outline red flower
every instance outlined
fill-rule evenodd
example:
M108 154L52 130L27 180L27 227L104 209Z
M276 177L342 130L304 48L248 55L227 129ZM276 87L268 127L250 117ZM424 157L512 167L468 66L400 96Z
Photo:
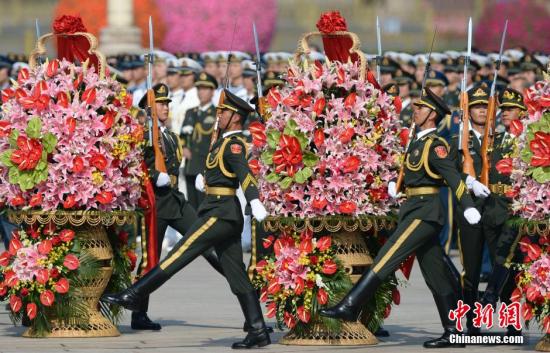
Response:
M267 101L270 106L273 110L276 109L276 108L281 101L282 97L279 91L275 88L271 88L268 93L267 97Z
M349 156L344 160L342 171L345 173L349 173L356 172L360 166L360 162L361 162L359 158L355 156Z
M25 204L25 199L20 195L16 196L10 201L10 204L14 207L21 206Z
M0 282L0 297L2 297L6 295L8 289L6 285Z
M550 166L550 133L546 133L539 131L535 133L533 140L530 143L530 148L533 153L531 161L531 165L535 167L543 167Z
M54 293L50 290L46 290L40 294L40 301L43 305L48 307L54 304L55 298Z
M336 273L337 269L337 264L331 259L327 259L329 260L325 260L322 267L322 273L329 275Z
M93 153L90 158L90 164L97 168L98 170L103 171L107 166L107 160L102 154L98 153Z
M50 271L50 277L53 279L57 279L59 277L60 273L58 269L54 267Z
M314 135L314 143L317 148L319 148L324 144L325 138L324 130L321 128L319 128L315 130Z
M75 233L73 230L69 229L63 229L59 234L59 238L64 242L69 242L74 238L75 234Z
M82 21L82 18L78 16L64 15L56 18L52 26L55 34L63 33L72 34L76 32L86 32L87 30Z
M59 69L59 60L55 59L48 63L46 71L46 76L50 78L51 78L56 74Z
M66 120L66 124L68 131L69 135L72 135L74 132L76 128L76 119L72 117L68 117Z
M311 253L313 249L313 245L311 240L309 239L305 240L303 240L300 244L299 249L300 251L307 254Z
M10 159L14 164L18 165L18 169L22 171L27 170L32 170L35 168L42 157L42 152L43 148L41 143L36 139L30 139L24 136L19 136L17 139L17 143L18 149L12 152Z
M534 317L533 312L532 306L529 303L525 302L522 305L521 312L522 310L522 315L525 321L529 321L530 320Z
M268 303L266 315L268 318L272 318L275 317L277 309L276 308L276 304L275 302L271 302L269 305Z
M14 238L11 239L9 245L9 253L14 256L16 255L18 250L23 247L23 245L19 239L14 237Z
M36 281L42 284L46 284L49 279L49 273L48 269L43 268L43 269L38 270L35 276L36 277Z
M302 294L304 290L305 284L303 279L299 277L296 280L294 291L294 294L298 296Z
M63 207L66 209L72 208L76 203L76 197L73 195L68 195L63 203Z
M112 192L108 191L102 191L95 196L96 200L102 204L105 205L109 204L113 199L113 195Z
M306 310L304 306L301 306L297 308L297 313L299 320L305 323L308 323L311 317L311 314L309 310Z
M497 163L495 167L500 174L505 175L511 175L513 168L513 163L512 158L506 158L504 159L503 159L498 162Z
M260 293L260 302L265 303L268 299L267 291L265 287L263 288L262 289Z
M26 288L22 288L20 292L20 293L22 297L26 297L29 293L29 290Z
M39 206L42 204L43 198L42 194L40 193L39 193L32 196L29 202L29 205L32 207Z
M69 282L66 278L62 278L58 280L54 287L55 287L55 290L57 293L64 294L68 292L70 287Z
M546 334L550 334L550 316L545 316L543 320L543 329Z
M32 320L36 317L37 313L37 307L36 303L28 303L26 308L26 312L27 316L30 320Z
M23 91L16 92L19 96L18 101L24 109L35 109L39 111L45 110L49 105L51 99L49 95L43 94L41 93L47 90L47 83L44 81L40 81L35 87L31 96L27 96L27 94Z
M64 108L68 108L69 106L69 99L66 93L64 92L59 92L57 95L57 104L62 107Z
M132 271L135 269L137 261L137 257L134 251L128 250L126 254L130 262L130 270Z
M296 326L296 320L294 316L286 311L285 311L283 315L283 319L286 326L291 329Z
M12 270L8 270L4 272L4 284L7 286L11 288L15 287L19 282L18 278L14 271Z
M255 147L261 147L265 145L267 140L265 132L265 125L257 121L253 122L249 125L249 130L252 137L252 141Z
M313 107L313 111L315 114L315 116L319 116L324 110L326 103L326 101L324 97L321 97L316 100L314 105Z
M111 110L107 110L107 112L106 112L101 120L105 127L105 130L109 130L113 125L115 120L116 114L117 113Z
M355 131L353 127L351 127L346 129L341 133L339 138L341 143L345 144L350 142L355 134Z
M23 84L24 82L25 81L29 79L30 75L29 69L25 68L24 68L20 70L18 74L18 83Z
M272 246L273 243L275 238L273 235L269 235L268 237L263 239L263 247L266 249Z
M76 256L72 254L67 254L69 255L66 255L64 260L63 265L70 270L74 270L78 269L79 265L80 265L79 260Z
M0 138L4 138L10 135L11 131L11 127L10 122L5 120L1 120L0 123Z
M356 206L355 202L351 201L345 201L339 205L339 211L344 214L353 214L355 211L356 210Z
M268 294L272 294L273 295L279 292L279 291L281 287L279 283L278 283L276 279L275 279L271 281L268 286Z
M355 105L356 101L357 94L355 92L351 92L345 99L344 102L344 106L347 108L351 108Z
M523 130L523 123L518 119L511 121L510 130L510 134L516 137L520 136L522 134Z
M396 288L395 287L392 291L392 299L395 304L398 305L400 304L400 293L398 289Z
M527 241L524 237L520 243L521 252L526 253L528 261L529 260L536 261L540 256L542 252L541 248L537 244L530 242L527 238Z
M391 312L391 304L388 304L385 309L384 315L384 319L388 318Z
M319 288L318 292L317 293L317 299L319 303L319 304L323 305L327 303L328 301L328 294L324 288Z
M72 169L71 169L73 173L77 173L81 172L84 168L84 162L82 158L78 156L76 156L73 160L73 164Z
M53 247L52 242L50 239L46 239L44 240L38 244L38 252L43 255L48 255L51 251Z
M15 295L13 295L11 296L9 301L11 309L14 313L19 312L22 306L22 301L20 297Z
M257 159L253 159L248 162L249 167L251 171L254 175L258 175L260 172L260 168L261 168L258 160Z
M43 231L44 234L49 236L55 233L57 229L55 224L53 221L49 221L44 228Z
M279 149L276 150L273 156L273 161L275 165L275 173L287 172L288 176L293 177L297 170L297 166L302 162L302 153L300 144L298 139L295 137L287 135L281 135L279 142Z
M258 273L262 273L264 269L267 264L267 261L264 259L258 262L257 262L256 266L256 270Z
M298 106L300 104L300 100L298 95L297 92L292 92L288 97L283 100L283 103L285 106L292 107Z
M9 264L11 256L9 252L7 251L5 251L0 254L0 266L5 267Z
M319 250L319 251L323 252L327 250L331 247L331 237L329 236L323 236L317 240L316 246Z
M326 12L321 15L316 25L319 31L325 34L340 31L347 31L346 21L341 15L339 11L332 11L330 12Z
M96 98L96 89L94 88L88 88L82 93L81 100L86 102L87 104L91 104L90 105L94 103Z
M399 134L400 142L400 143L402 147L406 147L409 137L409 129L407 128L405 128L401 130Z
M328 205L328 201L324 198L319 199L315 198L312 202L312 207L315 209L322 210Z

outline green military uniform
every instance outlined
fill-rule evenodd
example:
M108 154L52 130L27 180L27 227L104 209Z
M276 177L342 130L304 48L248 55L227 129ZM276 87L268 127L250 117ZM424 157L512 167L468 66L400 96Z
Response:
M204 197L195 187L195 180L197 175L203 172L210 143L211 138L216 120L216 107L211 103L205 106L196 107L189 110L186 113L180 137L184 140L185 145L191 152L191 158L185 162L184 172L186 183L188 201L196 210L202 202ZM212 76L202 71L194 85L198 88L203 86L215 90L218 86L216 79Z
M439 199L439 189L448 184L464 209L473 207L473 202L466 189L466 185L452 160L448 158L449 147L445 140L436 135L435 127L410 143L405 163L404 176L404 183L407 199L400 208L398 224L396 229L378 253L369 271L365 273L347 296L335 307L320 311L322 315L350 320L355 320L360 305L368 300L375 292L381 282L389 275L412 253L416 253L423 276L435 299L443 326L448 333L454 331L454 323L448 319L448 311L455 308L458 298L458 284L443 259L444 254L438 239L438 235L445 221L445 211ZM427 106L434 110L440 118L449 111L443 101L427 88L426 92L416 104L418 106Z

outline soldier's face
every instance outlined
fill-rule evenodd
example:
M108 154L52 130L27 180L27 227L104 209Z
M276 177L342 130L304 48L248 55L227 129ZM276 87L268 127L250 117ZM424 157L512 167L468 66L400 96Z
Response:
M439 97L441 97L444 95L446 87L442 85L437 85L433 86L428 86L433 93Z
M229 75L233 80L242 76L243 70L241 62L233 62L235 63L231 63L229 67Z
M180 75L180 78L181 86L184 90L188 90L194 86L194 82L195 82L193 74L188 74L184 75Z
M502 110L501 123L507 128L508 128L513 120L516 120L520 118L522 112L520 108L514 107L504 107L500 110Z
M402 97L408 97L409 95L409 84L407 83L405 84L400 84L399 87L399 96Z
M179 76L177 73L169 73L166 77L166 82L170 90L174 90L178 88L180 83Z
M381 73L380 78L380 83L382 86L387 84L391 82L392 78L392 74L390 73Z
M165 78L167 75L167 68L168 66L166 62L158 62L154 64L153 71L153 80L159 80Z
M536 78L536 74L535 71L531 70L523 72L523 76L524 78L530 85L535 83Z
M214 62L209 62L205 64L204 69L205 72L215 77L217 77L218 73L218 65Z
M156 109L158 118L160 122L165 123L168 118L169 114L169 103L167 102L156 102Z
M198 87L198 95L201 105L204 105L212 101L214 91L212 88L206 87Z
M219 127L223 130L230 128L237 122L239 121L239 116L233 111L228 109L218 110L219 123Z
M4 82L8 80L8 72L9 72L8 68L0 68L0 82Z
M477 104L469 108L469 110L471 119L477 125L484 125L486 121L487 117L487 105L485 104Z
M432 113L432 111L429 107L425 106L415 106L415 108L413 114L414 121L417 126L420 126L420 124L424 124L427 120L428 116Z

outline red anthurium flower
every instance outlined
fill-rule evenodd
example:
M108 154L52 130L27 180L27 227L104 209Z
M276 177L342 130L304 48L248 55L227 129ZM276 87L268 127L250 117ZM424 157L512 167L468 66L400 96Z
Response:
M398 289L396 288L395 287L392 291L392 301L397 305L401 304L400 303L400 293Z
M46 290L40 294L40 301L43 305L48 307L54 304L55 298L54 293L50 290Z
M66 255L64 260L63 265L70 270L76 270L79 266L80 265L79 260L76 256L72 254L67 254L69 255Z
M20 297L15 295L11 295L9 301L11 309L14 313L19 312L19 311L22 307L22 301Z
M265 287L263 288L262 289L260 293L260 302L264 303L267 302L268 298L268 296L266 288Z
M16 207L21 206L25 204L25 199L21 196L19 195L15 197L10 201L10 204L14 207Z
M36 139L30 139L25 136L19 136L17 139L17 143L18 149L12 152L10 159L13 163L17 165L19 170L32 170L35 168L42 157L42 153L43 147L41 143Z
M59 277L60 273L58 269L54 267L50 271L50 277L54 279L57 279Z
M311 96L307 95L300 97L300 105L302 108L306 108L310 107L313 99Z
M521 309L522 315L525 321L529 321L530 320L534 317L533 313L533 309L531 305L528 303L526 302L522 304L522 308Z
M57 104L62 107L64 108L68 108L69 106L69 99L66 92L59 92L57 95Z
M343 172L346 173L356 172L358 169L360 165L360 160L358 157L354 156L348 156L344 161L342 168Z
M5 267L9 264L11 256L9 252L7 251L5 251L0 254L0 266Z
M402 109L402 102L400 97L394 97L393 104L395 107L397 115L398 113L399 115Z
M81 172L84 168L84 162L82 158L78 156L76 156L73 160L73 164L72 169L71 169L73 173L77 173Z
M318 60L315 60L314 65L314 76L316 77L320 77L323 73L323 67L322 63Z
M272 109L276 109L276 108L281 101L282 97L281 94L277 88L271 88L268 93L267 97L267 101L271 108Z
M303 306L301 306L297 308L297 313L299 320L305 323L309 322L311 315L310 311L305 309L305 307Z
M126 253L126 255L128 258L130 262L130 271L132 271L135 269L137 261L137 257L134 251L130 250L129 249Z
M326 99L323 97L321 97L317 99L313 107L313 111L315 114L315 116L318 116L323 112L326 105Z
M344 102L344 106L347 108L352 108L355 104L357 96L358 95L354 92L352 92L345 98Z
M70 117L66 119L66 124L68 131L69 135L72 135L74 132L76 128L76 120L74 117Z
M272 246L273 242L274 242L275 238L273 235L269 235L268 237L263 239L263 247L266 249Z
M109 204L113 199L113 195L112 192L108 191L102 191L96 195L96 200L102 204L105 205Z
M353 127L348 127L350 128L347 128L341 133L339 138L342 143L345 144L350 142L355 134L355 131Z
M64 242L69 242L74 238L75 234L75 233L73 230L69 229L63 229L59 234L59 238Z
M14 256L16 255L18 250L23 247L23 245L21 241L18 238L14 237L10 240L10 241L8 249L9 253Z
M281 287L279 283L278 283L276 279L275 279L271 281L268 286L268 294L273 294L271 295L278 293Z
M254 175L258 175L260 171L260 165L258 160L256 159L252 159L254 160L250 160L248 164L251 171Z
M0 123L0 138L3 138L9 136L11 132L11 126L10 122L5 120L1 120Z
M320 237L317 241L316 245L319 250L319 251L323 252L327 250L331 247L331 237L327 236Z
M9 88L8 88L1 91L2 103L6 103L7 101L15 96L15 92L13 89Z
M259 273L263 272L263 270L267 264L267 261L264 259L260 261L256 264L256 271Z
M339 210L341 213L348 214L352 214L355 212L356 208L356 204L352 201L345 201L339 205Z
M297 92L293 92L287 97L283 100L283 104L286 106L290 107L294 107L298 105L299 105L300 101L298 94L295 93Z
M319 148L324 144L325 138L324 130L321 128L319 128L315 130L314 135L314 143L317 148Z
M513 302L517 302L521 301L522 294L520 289L519 288L515 288L510 297L510 300Z
M325 260L322 267L322 271L324 274L331 275L337 272L337 264L331 259L327 259L329 260Z
M73 87L74 89L78 89L81 83L82 83L84 78L82 73L80 73L76 78L73 83Z
M13 270L9 270L5 272L4 273L4 284L9 287L12 288L16 286L19 282L19 280L17 276Z
M268 318L272 318L275 317L277 311L276 304L275 302L271 302L269 305L268 303L266 315Z
M275 165L275 171L278 173L285 171L289 176L293 176L296 173L298 165L302 162L302 153L300 144L298 139L295 137L287 135L281 135L279 142L279 149L276 150L273 156L273 161Z
M328 302L328 294L324 288L319 288L319 289L317 293L317 299L319 303L319 304L324 305Z
M93 153L90 159L90 164L97 168L97 169L101 171L105 169L107 166L107 160L102 154L98 153Z
M86 102L88 104L93 104L96 98L96 89L94 88L87 88L83 93L81 97L81 100Z
M32 196L29 202L29 206L33 207L40 206L42 203L43 199L43 195L40 193L39 193Z
M313 250L313 244L310 238L301 242L299 248L300 251L307 254L311 253Z
M46 76L51 78L52 77L58 72L59 68L59 60L55 59L51 61L48 64L46 71Z
M18 74L18 78L17 80L19 84L23 84L24 82L25 81L29 79L30 75L30 73L28 69L26 68L24 68L20 70Z
M505 175L511 175L513 168L513 163L512 158L506 158L504 159L503 159L498 162L497 163L495 167L500 174Z
M297 321L293 315L285 311L283 315L283 318L285 325L291 329L296 326Z
M28 303L26 308L26 312L27 316L30 320L32 320L36 317L37 313L37 307L36 303Z
M305 284L303 279L299 277L296 280L296 284L294 289L295 295L301 295L303 292L305 288Z
M522 134L523 130L523 123L518 119L516 119L512 121L510 125L510 134L516 137L520 136Z
M38 244L38 250L40 254L44 255L48 255L52 249L53 247L52 241L50 239L46 239L44 240Z
M312 202L312 207L315 209L321 210L325 208L328 205L328 201L324 198L319 198L321 199L315 198Z
M400 143L402 147L406 147L409 137L409 129L407 128L405 128L401 130L399 134L400 142Z
M68 195L63 203L63 207L66 209L72 208L76 203L76 197L73 195Z
M543 320L543 325L542 323L543 329L543 330L546 334L550 334L550 316L545 316Z
M337 71L337 83L340 84L344 83L345 81L345 72L343 68L339 68Z
M267 138L265 132L265 125L257 121L255 121L249 125L249 130L251 134L253 144L257 147L261 147L265 145L267 140Z
M533 140L530 143L530 148L533 154L531 161L531 165L535 167L543 167L550 166L550 133L546 133L539 131L535 133Z
M105 130L109 130L113 125L115 120L116 114L117 113L111 110L107 110L107 112L106 112L101 120L105 127Z
M42 284L46 284L46 283L49 279L49 270L44 268L37 271L35 277L37 282L41 283Z
M388 304L385 309L384 316L384 318L388 318L391 312L391 304Z

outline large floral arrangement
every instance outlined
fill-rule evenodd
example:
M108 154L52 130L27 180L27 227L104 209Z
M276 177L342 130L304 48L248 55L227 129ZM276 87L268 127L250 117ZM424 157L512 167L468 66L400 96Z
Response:
M544 333L550 334L550 237L548 233L534 237L523 237L520 242L520 248L524 256L524 261L518 266L521 271L516 279L517 287L512 294L512 300L519 302L523 297L522 312L522 316L527 324L533 319L537 321L542 328Z
M496 168L502 173L511 175L513 189L506 195L513 199L512 208L517 215L524 219L539 221L547 219L550 212L550 79L543 82L539 82L525 92L525 102L528 108L528 117L520 121L513 121L511 129L511 133L517 137L513 155L498 162Z
M273 248L273 254L266 257L257 263L254 284L261 291L260 300L267 305L267 317L276 317L279 327L286 326L291 329L303 329L310 323L320 320L331 322L333 326L339 324L318 316L318 310L328 304L335 304L346 292L351 286L351 282L345 273L342 265L335 261L335 250L331 243L330 235L314 239L312 232L305 231L301 233L283 233L276 240L272 235L265 239L263 245L266 249Z
M2 91L3 110L0 120L0 201L14 208L39 208L44 210L65 209L97 209L106 211L116 209L128 210L134 208L140 196L142 172L140 166L141 156L139 146L143 139L143 130L136 120L129 115L128 110L131 105L131 98L113 78L100 79L94 69L75 65L67 61L52 60L32 70L22 69L13 87Z
M273 215L283 216L306 217L340 214L347 215L386 215L397 202L387 195L387 183L396 176L401 147L399 136L401 128L391 97L360 77L359 64L336 62L322 65L318 63L310 71L292 64L287 75L288 85L281 89L270 89L267 99L272 114L265 124L253 123L250 128L253 139L253 152L256 158L250 162L251 170L260 177L259 188L267 209Z

